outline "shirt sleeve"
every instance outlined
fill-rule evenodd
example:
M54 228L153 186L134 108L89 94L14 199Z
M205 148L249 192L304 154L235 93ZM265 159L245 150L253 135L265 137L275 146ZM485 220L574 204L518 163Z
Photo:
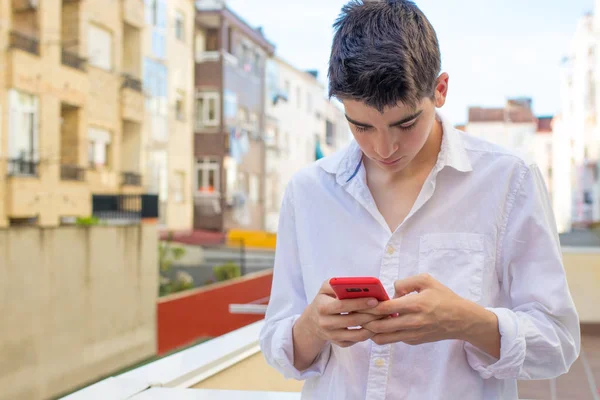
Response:
M294 368L294 352L292 332L293 326L308 304L305 293L296 237L296 229L292 188L290 184L286 191L280 213L273 280L270 298L265 319L265 324L260 335L261 349L268 364L275 368L287 378L301 380L322 375L328 363L331 351L331 344L328 343L308 369L301 371Z
M580 347L580 329L578 316L570 294L562 261L561 249L553 213L545 185L539 169L535 165L522 170L517 187L508 198L506 217L501 228L497 264L505 308L487 308L497 315L501 337L501 353L498 360L466 342L465 347L468 363L482 378L513 379L524 380L551 379L567 372L579 355Z

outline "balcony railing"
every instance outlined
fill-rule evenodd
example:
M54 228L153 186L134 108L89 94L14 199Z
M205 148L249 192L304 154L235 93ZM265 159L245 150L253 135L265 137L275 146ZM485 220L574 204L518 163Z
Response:
M143 219L155 219L159 217L158 206L158 195L92 195L92 205L93 215L102 220L109 220L118 223L129 223L139 221Z
M85 71L86 60L78 55L77 53L63 49L62 48L61 61L62 59L62 64L68 66L72 68L82 70L80 71Z
M8 159L8 176L38 176L38 162L30 161L21 158L17 159Z
M123 80L122 87L123 89L128 88L141 93L143 91L143 87L142 82L141 80L132 76L128 74L123 74Z
M125 186L125 185L130 186L141 186L142 182L142 178L140 174L135 173L131 172L123 172L122 175L122 185Z
M80 167L75 165L61 165L61 180L68 181L85 181L85 168Z
M32 54L39 55L39 38L31 37L25 34L13 30L10 34L10 48L15 48L23 50Z

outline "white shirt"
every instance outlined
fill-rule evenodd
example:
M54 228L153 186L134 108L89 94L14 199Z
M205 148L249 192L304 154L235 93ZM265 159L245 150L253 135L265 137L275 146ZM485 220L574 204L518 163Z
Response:
M298 173L289 184L283 201L277 245L273 285L264 328L261 333L261 348L268 362L288 378L305 380L302 399L420 399L424 400L441 399L518 399L517 380L553 378L566 372L578 356L580 348L579 320L566 281L557 231L547 192L539 169L505 150L455 130L449 121L442 119L444 132L439 157L408 216L395 232L391 232L369 192L359 146L354 142L344 151L323 159ZM467 343L455 340L412 346L402 343L379 346L369 340L346 349L328 343L310 368L301 372L294 368L292 333L293 324L316 295L324 281L335 276L378 276L390 296L394 296L394 281L421 273L428 273L460 295L485 307L497 315L501 337L501 357L497 360Z

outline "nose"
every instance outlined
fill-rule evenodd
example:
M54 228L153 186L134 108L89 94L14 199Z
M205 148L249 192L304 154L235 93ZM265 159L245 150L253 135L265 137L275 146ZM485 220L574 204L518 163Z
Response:
M379 156L385 160L389 159L391 157L398 151L399 147L395 142L393 136L389 133L386 132L381 135L376 146L376 151Z

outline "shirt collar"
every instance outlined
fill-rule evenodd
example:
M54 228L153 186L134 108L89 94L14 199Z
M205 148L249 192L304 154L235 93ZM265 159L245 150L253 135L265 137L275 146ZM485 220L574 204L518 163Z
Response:
M461 172L468 172L472 171L472 166L460 134L453 126L450 120L446 118L438 112L435 117L442 123L443 133L441 148L438 158L437 167L440 170L447 166ZM339 184L344 184L350 181L356 174L361 162L363 154L355 140L352 140L350 144L343 149L326 158L319 160L318 165L327 172L335 175L336 179Z

